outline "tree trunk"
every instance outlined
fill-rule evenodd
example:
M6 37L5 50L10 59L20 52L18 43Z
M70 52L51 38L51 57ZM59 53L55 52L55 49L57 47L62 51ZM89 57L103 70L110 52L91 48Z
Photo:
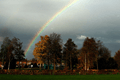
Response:
M67 69L67 53L66 56L65 66Z
M39 67L41 71L42 64L41 66L41 62L39 66Z
M56 69L55 66L55 53L54 55L54 74Z
M49 58L48 60L48 71L49 69Z
M71 54L70 55L70 70L72 70L72 65Z
M86 52L85 54L85 71L86 69Z
M3 55L2 64L2 70L4 66L4 57Z
M54 71L55 69L55 58L54 60Z
M97 61L97 71L98 69L98 57L96 63Z
M20 69L20 59L19 61L19 71Z
M89 70L90 62L89 61L89 57L88 59L88 63L87 72Z
M4 55L3 53L2 65L4 65Z
M87 72L89 69L90 64L89 59L89 52L88 55L88 63Z
M8 70L10 69L10 60L9 58Z

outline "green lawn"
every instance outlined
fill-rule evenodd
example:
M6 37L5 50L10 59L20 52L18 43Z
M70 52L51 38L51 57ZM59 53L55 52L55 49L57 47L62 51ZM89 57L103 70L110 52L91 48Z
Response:
M0 80L120 80L120 74L116 75L14 75L0 74Z

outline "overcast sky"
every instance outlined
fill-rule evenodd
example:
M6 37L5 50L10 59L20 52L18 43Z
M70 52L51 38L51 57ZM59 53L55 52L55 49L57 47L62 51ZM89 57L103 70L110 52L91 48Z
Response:
M83 42L86 37L93 37L97 39L95 40L101 40L106 47L111 51L111 55L114 56L115 52L117 52L120 48L120 0L80 0L67 9L62 13L55 19L53 21L41 34L40 36L50 35L50 34L54 32L58 34L61 34L61 38L63 39L63 43L65 43L70 37L77 44L78 48L78 49L82 47ZM0 0L0 43L1 45L4 38L4 37L9 36L11 40L11 38L15 37L19 38L22 43L23 41L23 49L25 50L30 41L43 25L53 16L59 11L67 5L74 0ZM35 46L33 44L31 48L28 52L26 57L27 59L31 59L35 56L32 55ZM40 37L38 37L35 42L34 44L38 42L40 39Z

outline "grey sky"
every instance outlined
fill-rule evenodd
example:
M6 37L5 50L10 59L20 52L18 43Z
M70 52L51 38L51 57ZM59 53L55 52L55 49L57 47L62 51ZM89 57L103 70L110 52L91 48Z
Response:
M41 36L48 35L54 32L60 34L61 34L62 39L64 44L66 42L68 38L72 38L74 42L78 45L78 48L81 48L85 37L93 37L97 39L97 40L101 40L106 47L110 50L111 50L111 55L114 56L115 52L119 50L120 48L120 4L119 6L120 0L79 0L78 2L74 4L62 13L55 19L53 21L41 34ZM41 27L54 15L63 8L71 1L74 1L72 0L0 0L0 44L1 44L4 37L6 36L10 36L10 38L14 37L14 36L20 39L23 44L23 49L25 50L30 41ZM28 58L26 59L30 59L33 57L32 53L34 48L33 44L32 46L26 57ZM41 39L38 37L35 42L35 43L39 41Z

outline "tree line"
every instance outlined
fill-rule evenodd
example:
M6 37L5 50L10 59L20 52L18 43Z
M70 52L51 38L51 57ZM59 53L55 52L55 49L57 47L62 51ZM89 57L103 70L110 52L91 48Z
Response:
M103 44L99 39L98 41L93 38L88 38L88 37L84 40L82 48L78 49L77 50L77 46L71 38L68 39L64 45L63 46L62 40L60 34L52 33L52 34L39 37L42 39L40 41L35 44L35 47L33 51L33 56L34 54L35 59L48 65L52 64L53 62L54 66L54 70L56 69L55 67L57 63L62 64L63 61L65 64L65 68L68 69L72 70L75 69L82 69L86 70L93 69L116 69L120 68L120 50L117 51L114 57L111 57L111 53L109 49L103 45ZM49 70L49 65L48 67Z
M8 37L4 38L4 39L0 49L0 59L2 62L2 64L4 68L8 68L8 70L13 68L14 70L16 66L16 60L19 61L19 69L20 67L20 61L24 59L25 55L24 54L24 50L22 48L22 42L19 41L21 40L15 37L11 40L10 41L9 37ZM4 66L4 62L6 62L5 64Z
M60 34L52 33L53 34L42 36L40 37L40 41L38 41L35 45L35 47L33 51L34 58L38 61L39 61L48 65L53 64L54 66L54 72L56 68L56 66L59 62L59 64L65 63L65 67L63 68L72 70L75 69L82 69L86 70L93 69L120 69L120 50L119 50L116 52L114 57L111 57L111 53L109 49L103 45L103 44L99 39L98 41L93 38L88 38L88 37L84 40L83 45L80 49L77 49L77 46L71 38L68 39L64 45L62 42L62 40ZM14 37L14 38L10 40L9 37L6 37L3 41L3 42L0 49L0 60L2 61L2 65L4 65L4 67L9 69L13 67L12 66L15 60L19 61L19 69L20 67L20 61L24 59L25 55L24 54L24 50L22 49L22 45L23 43L18 38ZM4 63L4 62L6 62L5 66ZM49 70L49 65L48 68Z

